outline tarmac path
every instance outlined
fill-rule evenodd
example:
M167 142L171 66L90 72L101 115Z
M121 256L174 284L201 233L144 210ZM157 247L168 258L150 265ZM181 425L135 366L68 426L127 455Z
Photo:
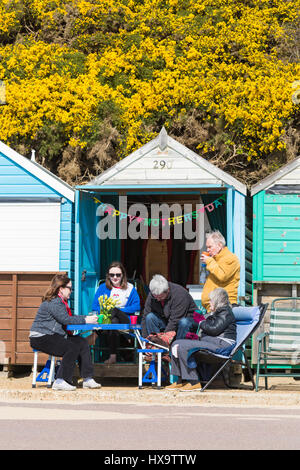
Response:
M113 450L126 450L130 456L130 450L154 450L241 449L300 449L300 408L282 407L263 407L192 405L176 405L97 403L49 403L27 402L21 401L0 401L0 449L15 450L72 450L76 449L103 450L107 451L107 456L111 456ZM102 454L101 458L105 458L106 453Z
M166 451L170 450L178 453L178 449L187 452L206 450L225 449L300 449L300 383L290 377L270 379L269 390L264 390L262 382L258 393L252 390L249 384L241 384L241 389L224 389L217 387L203 392L182 393L174 391L158 390L146 387L142 390L137 389L136 381L121 380L113 381L101 379L102 388L98 390L90 390L79 388L72 392L52 391L42 384L33 390L31 386L31 376L26 375L7 378L0 374L0 450L82 450L101 450L100 459L108 455L108 459L119 450L124 453ZM197 463L202 463L202 458Z

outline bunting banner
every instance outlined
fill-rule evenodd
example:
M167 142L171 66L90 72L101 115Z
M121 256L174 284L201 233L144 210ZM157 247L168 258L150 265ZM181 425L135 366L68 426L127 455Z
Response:
M101 201L97 198L93 196L93 199L96 204L100 204L99 208L103 209L103 214L107 213L113 217L120 217L120 221L124 221L129 219L130 223L134 220L136 220L140 223L144 222L144 225L151 226L158 226L162 223L162 226L180 224L187 221L190 221L199 217L199 213L204 213L205 210L211 212L223 205L226 200L226 195L224 194L212 202L196 210L186 214L169 218L146 218L138 216L131 215L127 213L115 209L113 205L108 204Z

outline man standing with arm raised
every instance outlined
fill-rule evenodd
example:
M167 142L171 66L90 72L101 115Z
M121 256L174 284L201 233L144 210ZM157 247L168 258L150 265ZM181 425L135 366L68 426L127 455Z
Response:
M209 274L206 280L201 296L201 300L203 307L210 311L209 302L209 295L214 289L219 287L223 288L227 291L229 298L230 304L237 304L237 299L238 289L240 278L240 262L236 255L230 252L226 245L223 235L218 231L213 231L206 235L207 239L206 244L208 255L202 253L201 258L202 262L206 263L206 267Z

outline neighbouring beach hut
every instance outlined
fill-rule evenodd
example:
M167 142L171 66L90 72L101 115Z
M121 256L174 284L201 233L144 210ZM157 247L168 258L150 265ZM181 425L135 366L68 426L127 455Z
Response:
M300 296L300 170L300 158L297 158L270 175L252 187L251 192L253 199L253 303L268 302L270 307L272 302L275 298ZM270 317L267 313L262 328L267 331L270 323ZM255 342L253 342L252 362L256 364L257 358Z
M199 256L206 240L201 240L201 245L188 251L186 247L187 238L185 231L180 240L174 236L179 224L189 223L188 216L192 214L192 225L199 223L204 231L208 229L219 229L225 237L229 248L239 257L241 265L241 278L239 290L240 301L245 302L247 294L251 297L251 224L252 213L251 202L245 185L207 161L169 136L163 127L158 136L98 176L87 184L76 187L75 207L76 213L75 232L76 236L75 249L75 312L80 315L90 311L97 283L104 277L107 267L112 260L119 259L124 263L130 278L142 279L146 285L154 272L162 272L169 280L186 285L199 284L200 270ZM165 218L152 212L164 205L171 208L171 213ZM170 226L170 237L166 240L160 236L165 224ZM133 237L130 228L134 223L136 231ZM150 235L150 230L157 228L156 236Z
M50 280L56 272L66 272L74 278L74 189L37 163L24 157L0 141L0 280L0 363L25 364L32 362L32 354L28 341L28 332L42 296ZM40 361L45 361L41 356Z

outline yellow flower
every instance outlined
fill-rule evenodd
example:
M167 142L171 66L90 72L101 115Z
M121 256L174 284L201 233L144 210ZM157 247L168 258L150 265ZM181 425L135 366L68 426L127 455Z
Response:
M68 145L86 150L97 138L97 132L102 122L111 121L121 137L116 157L122 157L152 138L159 122L171 126L178 120L183 122L194 111L199 112L199 124L222 122L222 129L233 143L237 138L250 159L276 150L283 151L282 135L298 104L292 98L299 88L291 88L292 84L300 80L300 64L282 59L275 45L287 42L285 26L296 23L300 2L253 0L251 4L234 0L190 0L186 5L178 0L79 0L75 2L63 0L28 0L26 6L28 15L40 30L13 41L24 23L24 6L22 0L0 0L0 76L5 79L8 106L1 108L0 119L1 139L9 144L39 140L43 130L55 125L62 137L62 149ZM205 141L197 144L202 153L212 152L216 142ZM61 33L62 21L68 21L65 43ZM43 41L51 32L58 41Z

